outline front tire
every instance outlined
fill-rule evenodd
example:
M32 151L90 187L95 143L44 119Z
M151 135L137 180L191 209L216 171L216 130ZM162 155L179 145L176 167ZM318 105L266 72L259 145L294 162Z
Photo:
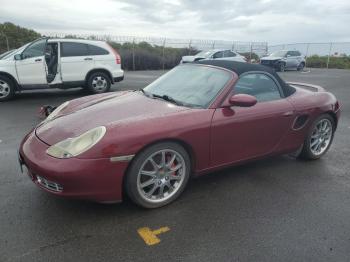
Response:
M281 72L285 72L285 63L281 62L280 64L279 62L278 71Z
M335 124L334 120L331 116L327 114L323 114L316 119L312 125L308 134L304 142L302 150L299 156L300 158L308 160L313 160L321 158L328 150L332 144L335 128Z
M103 72L95 72L88 78L87 85L88 91L93 94L99 94L104 93L109 91L111 86L111 80L108 75Z
M180 196L187 184L191 170L191 162L188 154L184 148L180 145L172 142L164 142L149 147L136 156L131 165L127 173L126 181L125 185L127 194L133 202L145 208L157 208L168 204L172 202Z
M305 65L306 64L302 63L297 67L297 71L303 71L305 66Z
M14 97L15 93L15 85L11 79L5 76L0 75L0 102L6 101L11 99Z

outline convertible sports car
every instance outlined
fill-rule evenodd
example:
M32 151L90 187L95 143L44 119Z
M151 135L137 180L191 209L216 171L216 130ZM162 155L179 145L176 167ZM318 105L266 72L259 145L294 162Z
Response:
M268 67L237 62L208 60L178 66L140 91L125 91L84 97L67 102L61 105L22 140L19 152L19 159L21 167L25 168L33 182L43 189L56 195L86 199L109 203L121 201L124 191L138 205L148 208L155 208L168 204L177 198L184 189L190 176L203 174L221 168L272 155L295 152L300 157L306 159L318 159L329 149L336 129L340 113L340 106L335 97L320 87L301 83L285 83L274 71Z

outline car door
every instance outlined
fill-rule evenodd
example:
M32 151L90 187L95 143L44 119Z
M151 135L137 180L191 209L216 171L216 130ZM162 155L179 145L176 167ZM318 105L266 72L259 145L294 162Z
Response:
M219 51L215 53L214 53L212 57L214 59L222 59L224 54L224 51Z
M84 81L86 76L94 67L94 62L92 56L89 56L89 52L87 44L75 42L61 42L61 76L63 82L77 82Z
M295 51L288 51L287 54L287 67L290 68L296 68L297 66L297 57Z
M20 55L20 59L15 61L17 74L19 80L19 84L23 86L30 85L38 85L38 86L42 85L47 86L47 71L45 59L45 50L47 42L47 39L41 39L34 42L27 47Z
M229 50L225 50L223 53L223 58L221 58L221 60L225 60L236 61L236 57L237 55L233 52Z
M293 67L293 59L292 55L290 51L288 51L285 56L286 64L286 68L290 68Z
M104 48L91 44L87 44L88 48L90 57L92 58L94 62L94 66L97 68L103 68L108 69L112 72L116 67L117 63L116 62L116 56L112 54L110 54L110 52Z
M232 94L247 94L255 96L258 102L255 106L249 107L242 107L220 108L216 109L212 120L211 135L211 161L213 166L217 166L266 155L273 152L283 138L288 132L292 124L294 112L293 107L283 96L280 86L274 77L268 74L259 72L257 73L250 73L242 75L233 89Z
M302 61L303 58L302 57L301 53L298 51L294 51L296 62L296 67L298 67Z

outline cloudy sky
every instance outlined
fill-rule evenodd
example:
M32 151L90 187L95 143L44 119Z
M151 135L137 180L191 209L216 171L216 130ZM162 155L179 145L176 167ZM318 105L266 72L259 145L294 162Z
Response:
M43 33L50 32L106 34L134 36L146 36L174 38L213 39L244 41L266 41L271 44L303 42L311 42L350 41L350 0L305 0L301 1L265 0L202 0L70 0L0 0L0 22L8 21L25 27L29 27Z

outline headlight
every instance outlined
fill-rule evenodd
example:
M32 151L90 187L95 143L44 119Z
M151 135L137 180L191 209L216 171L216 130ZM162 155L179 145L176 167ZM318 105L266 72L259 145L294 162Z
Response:
M49 121L56 117L60 111L64 109L69 103L69 101L66 102L57 107L44 121Z
M48 155L58 158L69 158L77 156L91 148L95 145L102 139L106 132L106 128L104 126L100 126L90 130L77 137L73 138L69 138L62 141L50 147L46 151Z

